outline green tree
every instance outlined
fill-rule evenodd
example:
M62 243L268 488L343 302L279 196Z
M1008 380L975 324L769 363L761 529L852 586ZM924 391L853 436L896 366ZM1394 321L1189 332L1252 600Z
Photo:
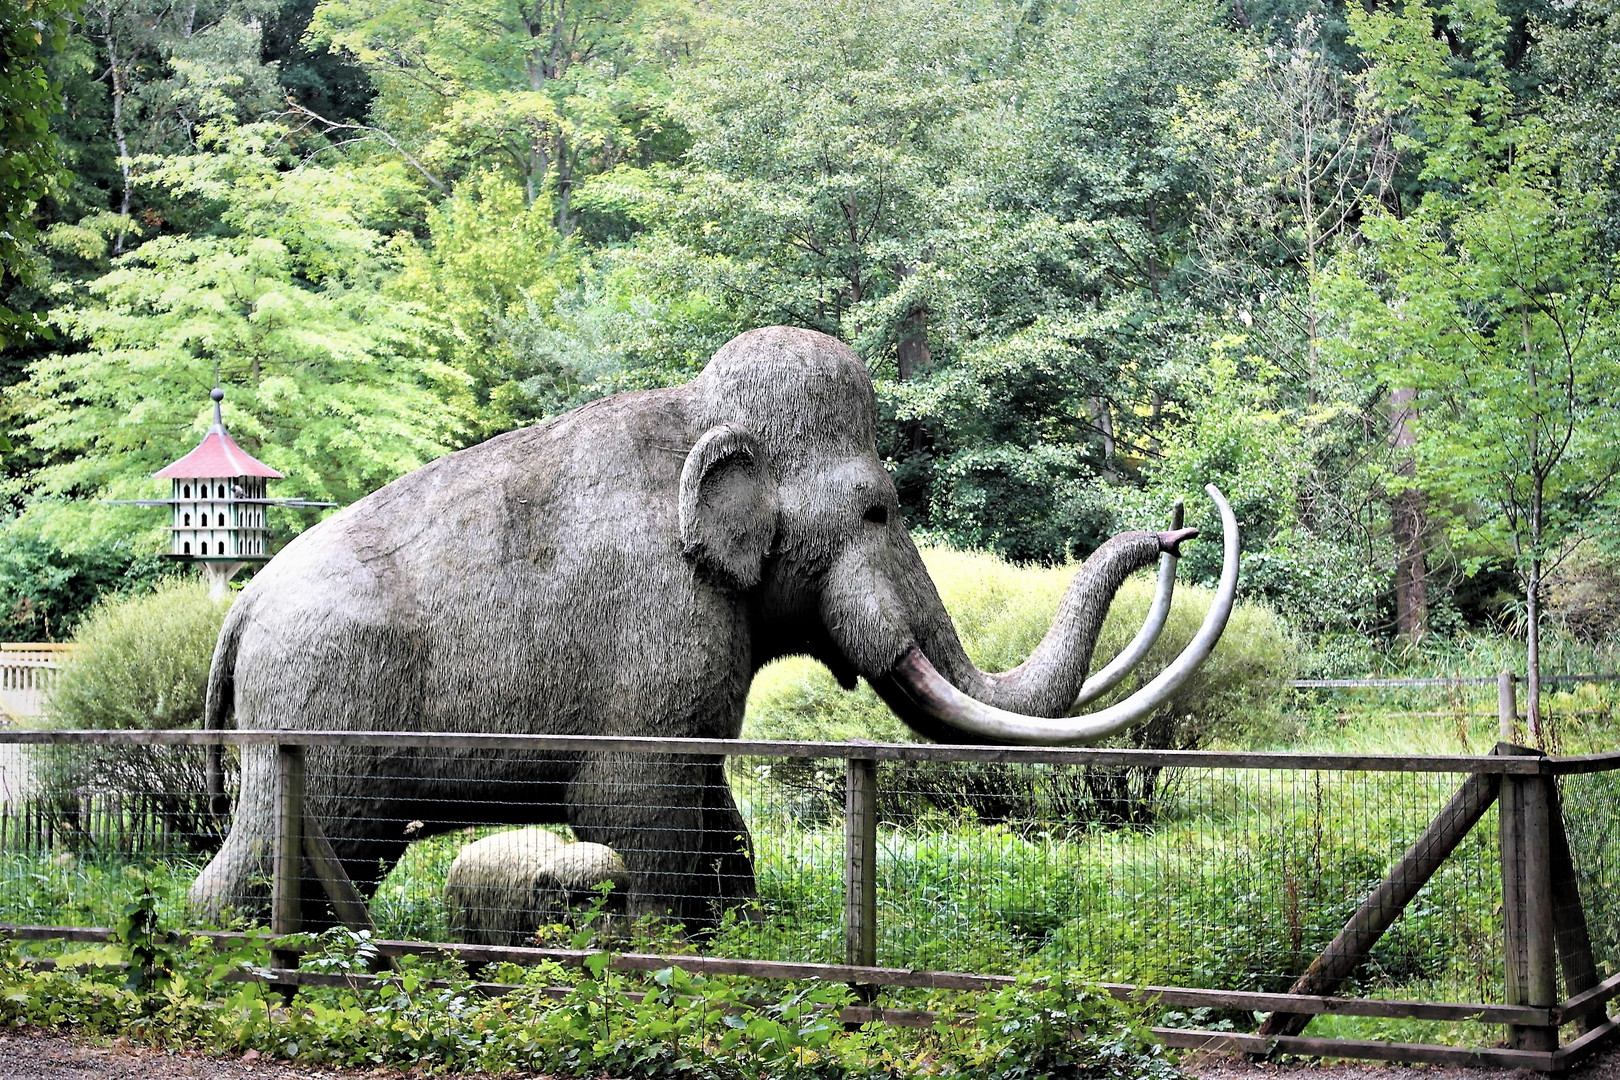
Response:
M1201 281L1195 286L1203 305L1223 312L1225 322L1284 376L1274 386L1313 437L1299 446L1309 463L1288 471L1296 485L1288 509L1297 513L1286 546L1272 552L1272 566L1297 566L1297 555L1307 546L1318 563L1325 548L1342 549L1330 562L1341 569L1359 551L1384 557L1386 530L1392 540L1396 630L1414 642L1426 631L1428 531L1420 492L1410 485L1411 459L1401 450L1411 439L1405 421L1410 387L1393 388L1389 404L1321 358L1324 271L1338 249L1358 242L1364 203L1395 198L1393 183L1399 159L1383 116L1357 102L1353 77L1336 62L1320 13L1300 20L1283 41L1244 48L1237 74L1194 101L1176 127L1180 141L1207 172L1209 186L1195 213L1194 248ZM1370 632L1375 623L1369 610L1324 612L1325 605L1301 605L1308 624L1352 622ZM1394 459L1366 435L1387 425ZM1368 510L1387 502L1389 521L1368 522ZM1392 497L1384 491L1383 475L1404 476Z
M1341 351L1391 385L1413 387L1417 483L1450 508L1453 535L1510 560L1524 588L1530 730L1543 739L1539 696L1542 595L1547 572L1591 526L1595 507L1620 471L1620 314L1612 259L1602 256L1602 193L1569 185L1558 133L1515 100L1504 55L1509 23L1489 0L1458 0L1442 9L1447 36L1436 36L1432 11L1417 4L1351 16L1356 42L1368 55L1367 92L1404 123L1401 144L1422 161L1421 178L1431 188L1404 218L1373 206L1363 227L1364 252L1341 260L1333 286Z
M681 73L676 108L693 141L671 197L652 203L668 243L680 246L749 321L795 323L862 343L867 354L892 353L911 308L903 296L906 281L932 260L953 211L953 167L970 132L967 118L986 100L982 82L1004 16L991 6L916 0L876 7L851 1L808 6L780 1L727 6L697 63Z
M58 174L57 141L49 123L60 102L48 68L48 55L65 47L75 0L3 0L0 4L0 142L6 149L0 156L0 285L8 278L32 273L29 247L35 233L34 213L36 204L47 192ZM17 313L0 303L0 348L20 328Z
M200 153L151 166L141 180L210 206L222 225L218 233L157 236L121 259L53 320L80 349L36 361L27 380L9 391L32 418L24 433L48 462L31 475L28 506L15 529L43 517L42 534L67 548L161 526L148 511L101 508L85 499L150 497L156 491L149 474L190 448L209 422L207 391L217 373L227 388L226 423L247 449L290 476L286 492L348 503L449 449L464 429L465 379L422 347L430 323L415 305L385 296L380 287L394 264L386 239L370 222L393 220L415 194L400 166L292 168L277 148L285 129L262 125L214 131Z
M151 0L86 0L81 13L81 33L92 43L99 80L105 83L108 111L103 137L120 176L111 209L123 220L113 236L113 254L122 253L135 226L138 158L145 155L194 151L204 126L222 120L234 123L256 120L277 106L280 97L274 70L260 62L260 33L255 12L227 0L178 6ZM155 208L148 218L162 220L162 210ZM147 194L161 195L164 189L148 187Z
M666 55L685 44L686 11L676 2L628 0L322 0L311 21L310 36L355 56L378 88L371 115L395 148L420 157L427 167L460 173L495 167L511 170L531 203L546 195L553 206L557 230L566 237L578 222L571 203L580 179L638 157L643 148L656 145L663 119L658 105Z
M1536 109L1560 140L1560 167L1574 187L1603 192L1603 242L1605 254L1620 253L1620 156L1614 149L1620 142L1620 27L1620 8L1611 0L1580 0L1559 8L1560 21L1535 24L1536 46L1529 58L1538 93Z
M1050 14L1026 39L1007 73L1004 100L965 119L980 133L956 185L974 196L937 242L930 311L942 341L931 388L884 388L902 421L917 421L927 433L925 453L900 457L902 487L923 490L928 522L959 543L986 544L1014 558L1054 560L1092 548L1112 529L1108 485L1139 482L1138 469L1158 451L1157 438L1184 376L1202 362L1207 329L1192 286L1192 220L1206 187L1205 171L1177 140L1177 125L1190 99L1208 93L1233 70L1232 42L1210 11L1164 0L1087 1Z
M435 315L439 354L471 380L477 426L468 433L475 439L551 416L577 403L592 376L545 347L555 329L557 296L578 276L577 260L558 234L548 207L541 203L525 203L524 191L511 179L492 172L471 176L426 214L429 238L422 244L402 234L394 243L401 269L387 289Z

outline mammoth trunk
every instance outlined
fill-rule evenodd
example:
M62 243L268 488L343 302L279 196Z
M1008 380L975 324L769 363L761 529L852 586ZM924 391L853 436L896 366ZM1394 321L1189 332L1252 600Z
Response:
M1239 551L1237 523L1228 503L1212 485L1208 488L1222 518L1223 560L1221 582L1201 628L1177 658L1129 697L1094 712L1066 716L1081 695L1094 646L1108 606L1126 576L1164 554L1172 564L1180 544L1196 535L1195 529L1176 529L1160 533L1126 533L1112 539L1089 558L1066 592L1052 627L1027 662L1003 674L985 674L972 665L930 585L926 595L934 605L916 625L916 638L871 683L902 719L922 734L944 741L1060 745L1079 745L1097 741L1148 717L1193 673L1214 648L1228 620L1236 597ZM1151 616L1145 631L1150 639L1155 632ZM1112 683L1102 679L1092 690Z
M1163 550L1159 533L1131 532L1112 537L1089 557L1066 589L1051 627L1027 660L1004 674L987 674L968 663L964 682L952 682L975 699L1001 709L1045 717L1061 717L1073 706L1088 673L1096 644L1112 599L1128 575L1155 563ZM919 641L925 655L934 656L925 643Z
M964 735L895 685L892 677L912 655L923 655L951 685L972 699L997 709L1043 717L1062 717L1073 706L1083 684L1111 599L1132 572L1154 563L1165 549L1163 535L1136 531L1112 538L1088 558L1065 592L1050 629L1026 662L1005 673L984 673L970 660L916 549L903 534L895 539L898 573L875 581L856 572L838 576L837 595L830 597L827 624L839 646L903 720L920 733L942 741L962 741Z

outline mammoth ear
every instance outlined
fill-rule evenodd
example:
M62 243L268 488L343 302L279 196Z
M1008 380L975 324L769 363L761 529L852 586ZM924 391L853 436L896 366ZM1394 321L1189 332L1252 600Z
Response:
M755 435L736 425L721 425L704 432L687 456L680 479L679 522L684 555L727 585L745 589L759 583L762 562L775 534L776 488L761 445Z

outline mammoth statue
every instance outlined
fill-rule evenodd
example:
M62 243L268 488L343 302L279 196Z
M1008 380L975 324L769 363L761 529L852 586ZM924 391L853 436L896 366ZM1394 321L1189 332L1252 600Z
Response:
M250 729L366 730L736 738L753 673L773 658L803 653L823 661L847 688L863 676L912 729L941 742L1078 744L1096 740L1151 714L1211 651L1232 608L1237 572L1236 524L1213 487L1225 534L1223 577L1208 618L1183 655L1133 695L1089 715L1065 716L1121 679L1162 626L1179 545L1195 531L1131 532L1114 536L1085 561L1061 602L1054 624L1027 662L1004 674L983 673L969 659L897 511L895 489L874 447L875 393L863 362L833 337L778 326L737 336L688 385L620 394L442 458L380 489L297 537L250 582L229 612L212 659L205 724ZM699 930L755 889L748 835L717 757L634 755L617 752L444 751L336 746L308 749L306 801L358 889L368 894L412 838L473 823L568 824L579 839L618 850L629 873L629 914L668 913ZM260 907L274 827L275 750L246 746L229 838L191 887L192 904L206 914ZM1128 574L1159 562L1161 587L1147 624L1126 654L1087 681L1093 647L1112 596ZM318 884L304 883L305 918L330 922Z

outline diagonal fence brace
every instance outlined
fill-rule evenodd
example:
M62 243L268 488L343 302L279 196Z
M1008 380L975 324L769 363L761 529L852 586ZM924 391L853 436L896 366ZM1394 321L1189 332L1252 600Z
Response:
M367 904L351 880L316 818L306 810L303 817L303 847L304 857L312 874L321 885L335 916L351 930L369 930L375 935L376 929Z
M1475 773L1467 779L1421 835L1393 867L1375 891L1366 898L1343 929L1291 987L1290 994L1330 997L1366 958L1372 948L1497 799L1501 779L1495 774ZM1271 1013L1256 1031L1260 1037L1295 1036L1304 1030L1312 1016L1279 1011Z
M1564 822L1559 792L1550 779L1550 857L1552 913L1557 954L1564 977L1566 998L1573 999L1598 987L1600 979ZM1578 1034L1587 1035L1596 1031L1608 1021L1606 1008L1599 1004L1590 1011L1566 1014L1574 1020Z

